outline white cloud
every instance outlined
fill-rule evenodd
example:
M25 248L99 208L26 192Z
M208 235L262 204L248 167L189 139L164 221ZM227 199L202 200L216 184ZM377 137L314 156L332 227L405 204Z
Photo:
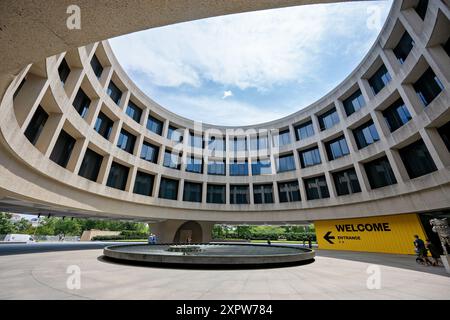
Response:
M225 98L231 97L233 96L233 92L230 90L226 91L224 91L222 98L223 99L227 99Z

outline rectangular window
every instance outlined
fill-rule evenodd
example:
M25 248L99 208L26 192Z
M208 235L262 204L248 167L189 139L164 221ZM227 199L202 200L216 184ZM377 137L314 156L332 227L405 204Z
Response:
M86 116L91 102L91 99L86 95L84 91L80 88L73 102L73 106L77 111L83 119Z
M261 185L253 185L254 201L255 204L266 204L273 203L273 185L271 184L265 184Z
M117 87L113 81L110 81L107 91L107 93L114 102L118 105L119 105L122 97L122 91Z
M224 204L226 203L226 186L224 185L220 185L208 184L207 189L207 203L211 203Z
M42 131L49 116L41 106L39 105L36 110L28 126L24 133L24 134L30 142L34 145L35 145Z
M354 168L353 168L333 173L333 178L337 193L338 196L346 195L361 192L361 190L357 176Z
M329 192L326 181L325 176L319 176L313 178L305 179L304 181L306 189L307 199L310 200L318 199L329 198Z
M335 139L325 143L325 147L327 152L329 162L330 161L331 161L339 158L349 154L350 153L344 136L342 136Z
M245 137L234 137L232 141L233 141L233 145L232 143L234 153L247 151L247 138Z
M131 154L133 154L136 138L135 136L123 129L122 129L120 133L117 145L119 148Z
M76 140L63 130L60 133L52 152L50 156L50 159L61 166L65 168L69 160L75 144Z
M94 73L99 80L101 76L103 71L103 67L96 55L94 54L92 58L90 63Z
M118 189L123 190L125 190L129 172L129 168L120 164L113 162L110 170L107 182L107 186Z
M301 201L301 199L298 181L292 181L290 182L279 182L278 184L279 196L280 202L292 202Z
M360 90L359 89L349 97L343 101L344 108L347 116L349 116L355 112L359 110L365 106L365 101Z
M413 85L414 89L425 106L428 106L444 89L443 85L437 77L430 66L424 73Z
M201 202L202 200L202 183L185 182L184 184L183 197L183 201L196 202Z
M183 137L184 131L185 130L170 126L169 125L168 130L167 138L173 141L177 142L181 142L183 141Z
M108 140L110 136L114 122L110 119L102 112L100 112L96 121L94 128L96 132L97 132L103 137Z
M223 155L223 151L224 153L226 151L225 138L212 136L209 138L208 145L208 150L211 151L211 155L216 156Z
M154 163L157 163L159 152L159 147L156 146L144 141L142 146L140 158L147 161Z
M126 110L126 114L139 124L140 122L142 113L142 109L137 106L137 105L130 101L129 102Z
M283 172L296 170L295 162L294 157L292 154L288 154L288 155L281 156L277 158L276 159L277 168L277 172Z
M165 178L161 178L159 193L159 198L167 199L172 200L177 200L178 194L178 183L180 183L176 180Z
M390 185L396 184L397 181L391 167L389 162L386 156L383 157L364 164L364 166L371 188L374 189Z
M412 118L406 106L401 98L400 98L390 106L382 112L383 115L391 132L393 132L405 124L412 119Z
M409 34L405 31L399 42L395 48L393 50L394 53L397 58L401 64L403 64L411 51L414 45L414 42Z
M353 130L353 132L358 149L361 149L376 142L376 141L380 140L378 133L373 122L373 119L362 125Z
M284 129L286 130L282 130L276 135L274 135L274 145L277 146L281 146L289 144L291 142L290 139L290 133L289 129Z
M254 136L250 138L250 150L255 151L263 150L267 150L269 148L268 137L267 135L261 135L257 136Z
M437 129L448 150L450 153L450 121L444 125Z
M160 120L150 115L149 116L147 120L147 129L159 135L162 135L163 125L163 121Z
M166 150L164 156L163 162L163 166L174 169L179 170L180 170L181 166L181 154L177 154L171 152L173 151Z
M225 169L225 160L209 160L208 163L208 174L211 175L224 175L226 174Z
M265 159L263 160L259 159L254 162L252 162L252 175L268 175L272 174L271 165L270 159Z
M234 160L234 161L230 163L230 176L248 176L248 164L247 160L237 161L239 160Z
M386 65L382 65L368 81L373 91L374 95L377 95L391 80L392 79L390 75L385 66Z
M71 70L65 58L64 58L58 68L58 73L61 81L63 85L64 85L71 71Z
M189 157L187 160L186 169L187 172L190 172L202 174L203 172L203 163L202 159L197 158L193 157Z
M428 0L419 0L415 8L415 10L421 19L424 20L425 18L428 6Z
M298 125L295 127L296 139L299 140L305 139L314 135L314 130L312 121L309 121Z
M318 115L318 119L321 131L323 131L332 127L338 123L339 123L339 117L336 108L332 108L332 109L323 114L319 116Z
M301 164L301 167L304 168L316 165L321 164L321 160L320 153L318 147L313 147L315 148L306 149L308 150L299 151L299 156Z
M88 148L85 153L82 163L79 170L79 175L92 181L97 181L98 176L103 159L103 158L104 157Z
M133 191L134 193L143 195L148 196L152 196L154 179L154 176L150 174L139 171L137 171L134 188Z
M413 179L427 174L436 171L437 169L433 160L425 144L422 139L421 139L399 150L399 153L407 171L410 178Z
M189 146L195 148L202 149L203 147L203 136L201 135L194 134L193 132L189 132Z
M249 189L248 185L230 185L230 204L249 204Z

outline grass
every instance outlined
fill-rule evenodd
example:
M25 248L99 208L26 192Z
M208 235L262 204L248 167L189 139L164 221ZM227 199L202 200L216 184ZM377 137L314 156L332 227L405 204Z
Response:
M271 240L271 243L278 243L295 244L303 244L303 241L297 241L279 240ZM251 243L267 243L267 240L251 240ZM305 241L305 245L308 245L308 243L309 242ZM312 240L312 244L314 244L317 242L313 241Z

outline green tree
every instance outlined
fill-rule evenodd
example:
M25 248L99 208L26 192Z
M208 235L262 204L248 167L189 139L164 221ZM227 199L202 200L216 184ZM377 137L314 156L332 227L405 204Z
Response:
M15 232L15 228L13 222L12 224L11 219L12 215L7 213L0 213L0 234L4 234L13 233Z
M17 232L20 233L29 233L30 230L32 226L30 222L26 219L22 218L22 219L14 223L14 227Z

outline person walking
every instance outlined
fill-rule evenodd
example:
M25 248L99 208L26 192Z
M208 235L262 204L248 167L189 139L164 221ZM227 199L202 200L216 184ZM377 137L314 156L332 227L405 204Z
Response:
M434 261L433 262L433 266L437 266L439 265L440 257L440 252L438 248L429 240L427 238L426 243L426 245L425 246L430 253Z
M420 259L422 259L425 263L425 265L432 265L431 261L428 259L427 254L427 249L423 240L419 238L419 236L418 235L414 235L415 240L414 241L415 251Z

